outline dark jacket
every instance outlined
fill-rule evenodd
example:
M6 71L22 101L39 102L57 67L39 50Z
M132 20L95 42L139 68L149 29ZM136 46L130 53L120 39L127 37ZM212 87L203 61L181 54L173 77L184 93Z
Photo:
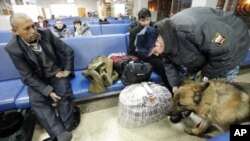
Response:
M52 33L57 37L62 38L67 38L71 36L71 32L70 31L65 24L64 24L62 29L58 29L55 25L53 28L51 28Z
M144 27L139 24L131 30L129 36L129 42L128 55L133 55L137 56L137 54L135 50L135 45L134 44L136 37L136 36ZM153 23L150 23L150 26L153 26Z
M35 54L30 47L26 44L24 42L19 36L15 36L10 40L6 46L5 50L7 51L13 62L15 66L19 72L21 76L21 80L24 81L22 82L31 88L39 92L45 96L48 96L50 92L52 92L53 88L51 85L47 84L44 76L42 67ZM74 57L73 50L69 47L62 41L58 38L53 35L49 29L38 29L38 32L41 36L39 43L41 45L42 49L51 60L55 62L55 64L61 68L63 70L68 70L73 71L73 67Z
M203 75L212 78L220 77L219 75L232 69L239 65L243 61L247 54L250 44L250 40L246 24L240 19L229 13L223 13L223 11L217 11L211 8L203 7L197 7L195 8L189 8L178 13L169 19L165 19L156 23L155 25L159 30L164 40L165 48L163 56L163 61L165 66L166 74L170 82L171 86L179 86L181 82L179 78L178 68L182 66L186 67L189 71L196 72L201 70Z

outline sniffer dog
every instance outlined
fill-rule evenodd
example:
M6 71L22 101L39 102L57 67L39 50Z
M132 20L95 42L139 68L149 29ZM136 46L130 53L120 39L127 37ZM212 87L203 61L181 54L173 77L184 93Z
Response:
M193 135L202 135L208 128L212 124L219 128L222 132L228 130L231 124L239 124L245 121L249 121L250 113L250 99L249 95L243 88L236 84L232 83L225 82L220 80L212 80L207 82L195 83L191 83L178 88L174 95L169 108L168 109L168 115L174 115L183 111L190 110L199 116L203 120L194 128L186 128L185 131L186 132Z

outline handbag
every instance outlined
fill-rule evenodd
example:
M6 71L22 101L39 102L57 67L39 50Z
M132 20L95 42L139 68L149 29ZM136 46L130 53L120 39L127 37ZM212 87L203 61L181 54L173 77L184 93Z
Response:
M130 61L125 64L122 74L121 79L124 85L128 85L136 83L144 82L149 80L151 76L152 71L152 67L150 63L145 62L141 61Z

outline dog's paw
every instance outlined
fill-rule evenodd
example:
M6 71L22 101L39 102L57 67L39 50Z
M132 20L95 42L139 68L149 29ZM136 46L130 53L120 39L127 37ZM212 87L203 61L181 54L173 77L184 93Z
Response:
M194 128L185 128L184 131L188 134L194 135L192 129Z
M196 128L186 128L184 131L188 134L197 136L200 135L200 131Z

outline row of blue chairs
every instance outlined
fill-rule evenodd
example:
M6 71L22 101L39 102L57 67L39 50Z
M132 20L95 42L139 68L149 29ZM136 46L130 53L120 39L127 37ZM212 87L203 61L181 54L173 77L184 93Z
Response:
M97 35L114 34L123 34L128 32L128 24L106 24L104 25L89 25L90 29L90 30L92 33L92 35ZM11 30L0 30L0 43L5 43L9 41L12 37L12 33ZM73 25L72 25L68 26L68 27L73 35L74 32L74 28Z
M111 86L103 93L99 94L95 94L88 92L88 88L91 82L86 78L82 76L82 71L87 68L88 64L92 62L93 59L99 55L103 55L107 56L112 53L127 52L128 42L128 34L110 34L108 35L92 36L86 37L66 38L62 40L73 49L75 54L74 65L75 77L71 81L73 91L76 101L80 101L90 99L102 97L104 96L117 94L125 87L120 80L116 82ZM10 58L4 49L6 43L2 43L0 46L0 80L0 112L7 111L13 109L24 109L30 107L29 98L26 86L21 82L19 74L15 68ZM161 82L161 78L153 72L150 80L159 83Z
M74 67L76 76L72 81L71 80L74 93L76 99L86 99L94 97L99 97L103 94L96 95L88 92L89 80L85 78L81 75L82 70L86 69L88 65L95 57L99 55L103 55L107 56L112 53L123 52L127 52L128 48L129 40L129 33L125 34L110 34L104 35L83 37L67 38L61 39L75 51ZM7 43L0 43L0 76L0 112L12 109L21 108L29 108L29 100L26 86L21 82L19 74L15 68L11 60L6 52L4 48ZM114 85L107 89L107 91L104 95L115 92L125 87L122 85L121 81L117 81ZM250 52L249 50L248 55L241 65L244 66L250 65ZM160 77L153 73L152 78L153 81L160 82Z
M127 19L118 20L112 19L108 19L108 22L110 22L110 24L116 24L131 23L131 20ZM99 24L99 19L80 19L82 23L95 24ZM64 24L68 25L73 24L73 23L75 19L65 19L63 20L62 20ZM48 20L49 23L52 27L55 23L55 20Z

